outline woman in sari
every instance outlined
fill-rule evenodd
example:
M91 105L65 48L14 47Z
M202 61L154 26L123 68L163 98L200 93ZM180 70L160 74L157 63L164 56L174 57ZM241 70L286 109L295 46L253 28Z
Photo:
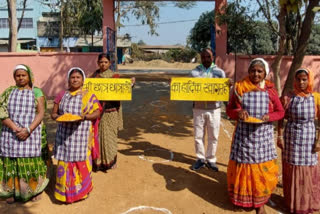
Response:
M42 131L43 126L42 122L45 111L45 98L42 90L34 86L33 74L28 66L20 64L16 66L14 70L13 75L16 85L10 87L4 91L0 98L0 117L2 124L0 143L0 197L6 198L7 203L12 203L17 200L28 201L29 199L36 200L40 199L40 195L47 185L49 181L47 174L47 166L42 155L41 149L46 149L46 138L40 135L46 133Z
M81 68L75 67L69 70L68 77L69 89L58 94L54 101L54 105L51 116L55 120L60 116L69 113L69 114L81 116L82 119L77 121L62 122L58 124L56 135L54 151L55 158L58 160L57 169L55 191L54 195L57 200L67 203L72 203L87 198L93 187L91 174L92 168L92 163L91 152L95 144L94 132L96 131L93 124L100 114L100 105L95 95L82 88L85 78L85 73Z
M317 153L320 149L320 129L316 136L315 119L320 119L319 109L320 103L319 94L313 92L313 72L307 69L301 68L295 72L294 86L294 90L291 92L282 96L281 100L285 109L285 118L287 122L284 130L283 119L278 122L278 135L277 144L282 150L283 187L285 202L291 213L305 214L320 210L320 167Z
M257 58L251 61L248 71L249 75L245 78L235 84L234 92L227 107L227 113L230 118L238 121L236 125L234 136L232 142L230 158L228 165L227 175L229 196L233 204L237 206L255 208L256 212L260 214L265 213L264 205L268 200L277 184L278 172L277 158L273 136L273 127L272 122L281 119L284 115L284 111L276 91L273 84L265 79L269 72L269 67L266 61L261 58ZM261 123L250 123L246 122L250 116L260 119Z
M103 111L101 117L99 125L99 134L100 154L100 158L96 159L93 166L95 171L101 170L106 172L108 170L116 167L117 159L117 151L118 131L123 129L122 109L120 101L101 101ZM98 57L98 63L99 69L94 72L90 77L93 78L119 78L120 76L118 72L114 72L109 68L111 64L110 59L110 55L102 53Z

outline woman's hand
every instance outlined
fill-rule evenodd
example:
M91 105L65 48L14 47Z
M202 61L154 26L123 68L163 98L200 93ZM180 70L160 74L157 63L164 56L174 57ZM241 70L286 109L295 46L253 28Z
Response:
M270 119L268 114L264 114L266 115L262 115L264 116L261 118L264 122L268 122L269 120Z
M136 81L134 76L133 78L132 76L131 81L131 86L133 87L134 86Z
M228 83L227 83L229 87L232 87L234 85L234 81L230 78L228 79Z
M277 141L277 145L282 151L284 148L284 141L283 136L278 136Z
M16 133L16 137L17 136L19 140L25 141L30 135L30 133L29 133L27 128L21 128L19 132L18 130Z
M312 151L314 153L315 153L320 151L320 139L316 140L316 141L314 145L314 147Z
M238 118L241 120L246 120L249 116L248 112L245 110L240 110L238 113Z
M83 121L84 120L93 120L97 119L100 115L100 112L98 108L97 110L96 110L90 114L82 114L81 116Z
M21 127L17 126L16 126L11 130L14 130L12 131L16 133L21 131L23 129Z

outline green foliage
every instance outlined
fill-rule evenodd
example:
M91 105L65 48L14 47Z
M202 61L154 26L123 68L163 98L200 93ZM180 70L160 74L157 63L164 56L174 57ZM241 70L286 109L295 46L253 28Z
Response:
M302 6L304 2L305 3L308 1L306 0L279 0L280 5L281 7L285 7L287 11L288 12L292 12L297 13Z
M81 31L80 30L78 23L79 17L78 11L80 10L80 2L73 0L66 1L60 0L60 5L59 3L60 9L61 12L62 10L62 17L59 18L62 18L63 26L63 37L66 37L79 36Z
M207 48L210 44L210 25L214 25L215 24L214 17L214 11L210 11L212 12L206 12L202 14L201 15L198 20L190 31L190 35L189 35L187 43L191 46L191 48L196 50L199 51L204 48Z
M144 57L144 51L141 49L140 49L138 45L134 43L132 43L131 48L132 52L131 53L131 57L135 60L142 60Z
M320 55L320 25L313 25L312 29L312 33L310 37L309 44L308 42L307 50L306 54L309 55Z
M146 44L143 40L139 40L137 44L140 45L146 45Z
M78 23L79 21L79 26L84 33L93 35L96 31L101 33L102 27L102 21L103 17L102 2L101 0L85 0L87 1L83 1L82 5L79 9L79 18Z
M227 24L228 29L227 52L230 53L230 52L244 54L274 54L276 50L275 43L276 45L277 35L268 28L268 24L260 21L255 21L250 17L246 14L246 8L239 5L235 3L231 3L227 6L225 15L219 15L220 24ZM199 19L191 30L188 40L188 44L194 49L198 51L209 46L211 37L210 36L210 24L214 23L214 11L206 12L201 15Z
M195 56L196 58L197 53L196 51L190 48L186 48L182 49L174 49L170 50L163 55L162 59L168 62L190 62Z
M53 14L57 14L59 11L59 17L62 18L63 30L63 37L79 36L82 34L89 34L93 35L97 30L97 32L101 31L102 27L103 12L102 9L102 0L67 0L69 1L63 0L58 0L56 7L51 8ZM60 30L60 22L53 27Z
M261 54L266 55L271 54L275 54L277 47L276 48L277 40L277 35L270 30L267 23L259 21L256 21L254 27L253 37L246 41L249 43L252 50L249 54L256 55Z

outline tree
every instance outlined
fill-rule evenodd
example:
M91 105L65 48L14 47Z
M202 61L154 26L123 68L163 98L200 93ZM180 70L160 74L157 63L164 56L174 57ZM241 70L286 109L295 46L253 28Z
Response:
M140 45L146 45L146 44L143 40L139 40L137 44Z
M160 17L160 7L165 5L167 4L162 2L146 1L140 1L124 2L117 0L117 4L115 9L117 13L116 23L116 27L119 28L123 26L121 22L125 20L129 20L129 15L131 15L141 22L141 24L146 25L148 25L150 29L149 33L152 35L158 35L156 31L156 26L157 28L156 19L157 21ZM174 2L174 6L181 8L189 9L193 7L195 4L195 2L189 1L183 1L181 2Z
M82 2L82 5L79 17L79 26L84 34L90 34L92 38L92 47L93 45L93 36L95 32L101 32L102 28L102 17L103 19L102 1L100 0L86 0L84 5L84 2Z
M306 54L309 55L320 55L320 25L313 25L312 30L312 31L308 45Z
M117 4L115 9L116 13L116 17L115 26L116 24L115 36L117 39L117 29L123 26L121 22L125 20L129 20L129 16L130 14L140 21L144 25L148 25L150 29L149 33L152 35L158 35L156 31L157 26L156 22L160 17L160 6L164 6L167 4L162 2L146 1L142 1L124 2L117 0ZM181 8L189 9L195 5L195 2L187 1L180 2L174 2L174 6ZM115 53L115 59L117 62L117 53Z
M54 13L60 12L59 36L60 44L60 49L63 50L63 38L67 37L71 37L90 34L92 39L92 45L93 43L93 35L97 32L102 31L102 21L103 17L102 4L101 0L87 0L83 1L75 0L57 0L55 4L49 3L49 4L44 1L43 0L43 4L51 7L51 11Z
M270 29L277 33L278 37L278 46L275 60L271 66L274 73L275 83L279 93L283 92L285 93L292 90L295 70L301 66L304 57L306 53L308 44L315 15L314 8L318 5L320 0L282 0L278 1L274 0L251 0L252 4L258 3L259 8L257 12L265 18L269 24ZM292 63L283 90L281 90L280 83L280 66L284 55L293 55ZM272 23L275 17L278 22L276 26ZM245 0L246 4L250 4L249 0ZM241 2L241 0L237 0L237 2Z
M230 53L230 52L244 54L271 54L275 52L276 35L271 32L268 28L268 26L265 22L259 21L255 21L250 17L245 14L246 7L241 7L235 3L228 4L228 6L224 15L219 15L219 19L221 24L227 24L228 28L228 33L227 52ZM193 48L198 51L209 46L211 38L210 35L210 30L209 26L214 24L214 11L206 12L201 15L199 19L191 30L188 39L188 44Z
M188 40L187 42L191 47L192 48L198 51L199 51L204 48L207 48L210 44L211 37L210 34L210 28L209 26L214 24L215 23L214 18L214 11L210 11L212 12L206 12L202 14L201 15L198 20L190 31L190 35L188 36Z
M320 0L311 0L304 3L305 5L305 13L304 18L300 25L299 30L297 34L297 43L295 51L294 56L289 72L284 86L283 93L290 92L293 88L293 84L295 72L302 64L305 55L307 50L308 41L310 37L311 33L311 31L315 16L315 11L314 13L313 8L319 5ZM290 2L295 2L294 6L292 6L288 3L286 4L282 3L281 7L286 7L288 11L288 5L290 5L291 11L288 12L296 12L295 10L295 6L296 4L299 9L301 7L303 3L298 0L294 0L296 1L291 0ZM299 10L297 10L297 16L301 18L302 18Z
M26 7L27 0L23 0L22 3L22 12L20 20L17 27L17 21L16 8L17 4L16 0L7 0L8 12L9 31L8 50L10 52L16 52L17 44L17 38L19 30L21 26L22 21L24 16L24 12Z

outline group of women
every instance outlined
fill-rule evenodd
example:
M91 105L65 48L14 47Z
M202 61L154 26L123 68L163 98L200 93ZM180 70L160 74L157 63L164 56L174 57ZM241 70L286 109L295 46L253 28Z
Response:
M228 190L232 203L238 206L255 208L257 213L265 213L264 206L268 201L278 182L279 172L276 149L274 143L274 131L273 122L278 120L277 144L282 150L283 189L285 201L291 213L310 213L320 209L320 173L318 153L320 149L320 139L316 132L315 120L320 117L320 96L313 92L313 74L310 70L302 68L296 71L293 91L279 98L273 84L266 79L269 72L269 67L267 62L261 58L257 58L251 61L248 70L248 76L235 84L232 95L227 107L227 114L232 119L237 120L235 131L232 142L227 174ZM58 160L56 177L55 194L56 199L63 202L70 203L87 198L92 188L91 172L100 170L105 171L116 166L117 156L117 133L123 127L121 107L118 101L99 102L95 95L82 88L86 75L82 68L74 67L67 72L68 82L68 89L59 93L55 99L51 117L55 120L60 116L68 113L81 116L81 120L58 123L54 149L54 156ZM42 122L46 106L46 101L42 91L33 85L33 75L30 68L25 65L17 65L14 70L13 75L16 85L8 88L0 97L0 117L2 124L0 143L0 197L5 197L8 203L12 203L16 200L38 200L41 193L48 184L48 167L50 162L48 157L45 127ZM99 69L92 74L90 78L118 78L119 74L109 70L110 58L107 54L100 54L98 58ZM261 118L261 123L246 122L249 117Z
M227 113L230 118L237 121L231 147L230 159L228 164L227 175L229 195L233 205L250 208L255 208L258 214L266 213L264 206L268 201L278 182L279 172L277 161L277 155L274 140L274 131L273 122L278 121L277 144L282 151L282 171L284 199L289 212L303 214L320 210L320 172L318 154L320 147L320 136L316 134L315 120L320 118L320 98L318 93L313 92L313 74L309 69L301 68L295 71L294 88L292 92L283 95L279 98L273 84L265 79L269 72L268 62L261 58L257 58L251 61L248 70L248 76L235 84L233 93L227 107ZM253 123L254 120L248 120L249 116L261 119L260 123Z
M92 169L105 171L116 166L117 154L117 137L118 131L122 126L122 115L120 102L99 102L96 95L82 88L86 77L85 73L80 67L73 67L67 72L68 84L68 89L59 93L55 98L51 118L55 120L62 115L69 114L81 116L77 119L65 122L59 122L56 133L54 149L54 156L58 160L56 172L55 198L61 202L70 203L87 198L92 189ZM34 86L33 74L28 66L21 64L14 68L13 75L16 85L5 90L0 98L0 117L2 124L0 139L0 197L6 198L7 203L13 203L18 200L23 201L31 200L36 201L41 198L41 194L48 184L50 160L48 152L45 127L43 123L44 114L46 109L46 100L42 90ZM106 54L99 54L98 59L99 69L95 71L92 77L107 78L115 78L120 76L110 70L110 56Z

